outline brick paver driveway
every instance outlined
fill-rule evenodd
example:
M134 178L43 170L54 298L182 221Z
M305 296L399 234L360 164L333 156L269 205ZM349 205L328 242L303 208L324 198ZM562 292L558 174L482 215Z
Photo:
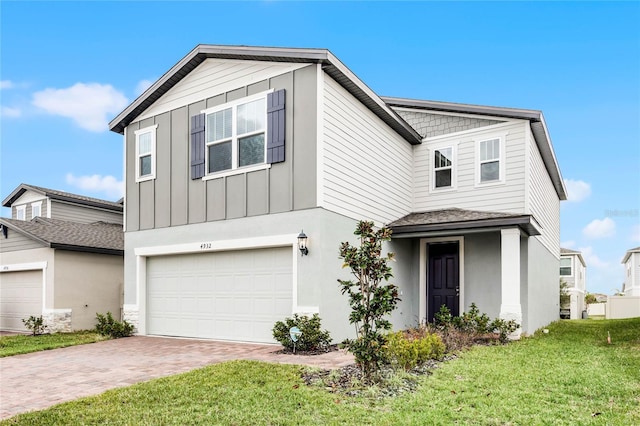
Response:
M0 358L0 420L24 412L42 409L56 404L86 396L98 394L109 389L125 386L155 378L184 372L211 364L235 359L255 360L279 363L304 364L326 368L335 368L353 363L353 357L341 351L313 356L302 356L275 354L281 347L273 345L266 345L136 336L132 337L9 357Z

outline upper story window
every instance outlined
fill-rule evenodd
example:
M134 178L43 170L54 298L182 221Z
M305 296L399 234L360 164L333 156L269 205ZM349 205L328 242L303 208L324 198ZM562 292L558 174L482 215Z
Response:
M32 219L36 217L42 216L41 215L41 211L42 201L38 201L40 202L35 202L31 204L31 209L32 213L31 215Z
M431 150L433 161L432 176L431 180L432 182L431 189L433 190L440 189L455 188L455 149L451 146L446 147L434 148Z
M571 258L561 258L560 261L560 275L563 276L571 276L572 274L572 262Z
M26 220L26 206L24 205L19 205L21 206L16 206L16 219L19 220Z
M157 125L155 125L135 131L136 157L136 182L154 179L156 174L156 133Z
M488 183L501 182L503 179L504 167L502 139L500 138L493 138L495 139L483 140L478 143L478 165L477 182L481 184Z
M264 164L266 155L266 140L267 118L266 95L262 95L256 98L246 98L237 102L206 110L206 150L207 174L215 173L258 164Z

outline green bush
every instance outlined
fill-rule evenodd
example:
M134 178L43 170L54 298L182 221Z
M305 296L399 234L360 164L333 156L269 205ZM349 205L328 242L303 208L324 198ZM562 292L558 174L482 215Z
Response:
M33 336L39 335L44 333L47 328L45 324L42 316L36 317L32 315L27 319L21 319L26 328L31 331Z
M508 340L508 335L512 333L519 328L518 323L514 320L505 321L504 319L496 318L491 323L489 326L489 331L495 333L499 335L499 340L503 343Z
M327 330L321 331L321 320L318 314L314 314L311 318L294 314L293 318L285 318L285 320L276 322L273 328L273 337L286 348L290 350L309 351L322 350L326 350L331 343L330 333ZM298 338L298 340L294 343L290 335L290 328L297 327L302 333Z
M103 336L109 336L113 338L118 338L131 336L134 330L134 326L126 321L118 321L113 318L111 312L107 312L106 315L97 313L95 318L99 321L96 327L96 331Z
M386 335L386 343L384 346L384 353L388 363L396 367L402 368L407 371L425 363L431 359L441 359L445 351L445 346L440 337L434 334L421 330L411 330L407 331L400 331Z

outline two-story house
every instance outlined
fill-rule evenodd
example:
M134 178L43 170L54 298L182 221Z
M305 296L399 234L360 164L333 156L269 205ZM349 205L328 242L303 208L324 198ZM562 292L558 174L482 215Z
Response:
M560 279L565 281L567 285L567 291L570 297L570 319L578 319L582 318L582 313L586 308L585 298L586 294L586 264L581 252L564 248L561 248L560 261L560 270L559 268Z
M626 296L640 296L640 246L627 251L621 262L624 266L624 270L625 278L623 284L622 293Z
M126 164L124 317L135 323L139 334L182 336L272 343L272 324L294 313L318 313L336 341L353 335L346 296L341 295L336 279L349 277L338 258L339 243L351 239L358 220L364 219L393 228L394 236L386 249L396 252L393 282L400 287L402 300L392 319L396 329L432 319L443 303L458 315L473 302L491 316L516 319L528 333L558 318L559 205L567 196L542 113L537 111L379 97L328 50L198 45L112 121L109 129L123 135ZM302 229L308 238L306 256L299 251L298 237Z
M31 316L42 316L50 331L68 331L94 328L96 313L112 312L116 317L120 316L123 293L123 269L124 239L122 226L123 206L121 202L112 202L31 185L21 184L3 202L3 206L11 209L11 218L0 218L0 330L25 331L22 320Z

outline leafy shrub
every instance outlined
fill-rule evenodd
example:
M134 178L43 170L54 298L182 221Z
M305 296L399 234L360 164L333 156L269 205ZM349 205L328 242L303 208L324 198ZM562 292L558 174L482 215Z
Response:
M426 362L431 359L441 359L445 351L445 346L440 337L434 334L421 330L410 330L391 333L386 336L386 342L384 346L384 352L388 362L392 365L408 371Z
M331 343L330 333L327 330L321 331L321 320L317 313L311 317L294 314L293 318L285 318L285 320L276 322L273 328L273 337L285 347L290 350L310 351L321 350L326 350ZM292 327L298 327L302 333L294 344L289 332Z
M21 319L26 328L31 331L33 336L39 335L44 333L47 328L45 324L42 316L36 317L32 315L27 319Z
M99 321L96 326L96 330L99 334L116 338L127 337L132 335L134 330L134 326L126 321L118 321L113 318L111 312L107 312L106 315L97 313L95 318Z
M494 333L498 334L500 342L505 343L508 339L508 335L512 333L519 328L518 323L514 320L505 321L504 319L496 318L491 323L489 326L489 330Z

